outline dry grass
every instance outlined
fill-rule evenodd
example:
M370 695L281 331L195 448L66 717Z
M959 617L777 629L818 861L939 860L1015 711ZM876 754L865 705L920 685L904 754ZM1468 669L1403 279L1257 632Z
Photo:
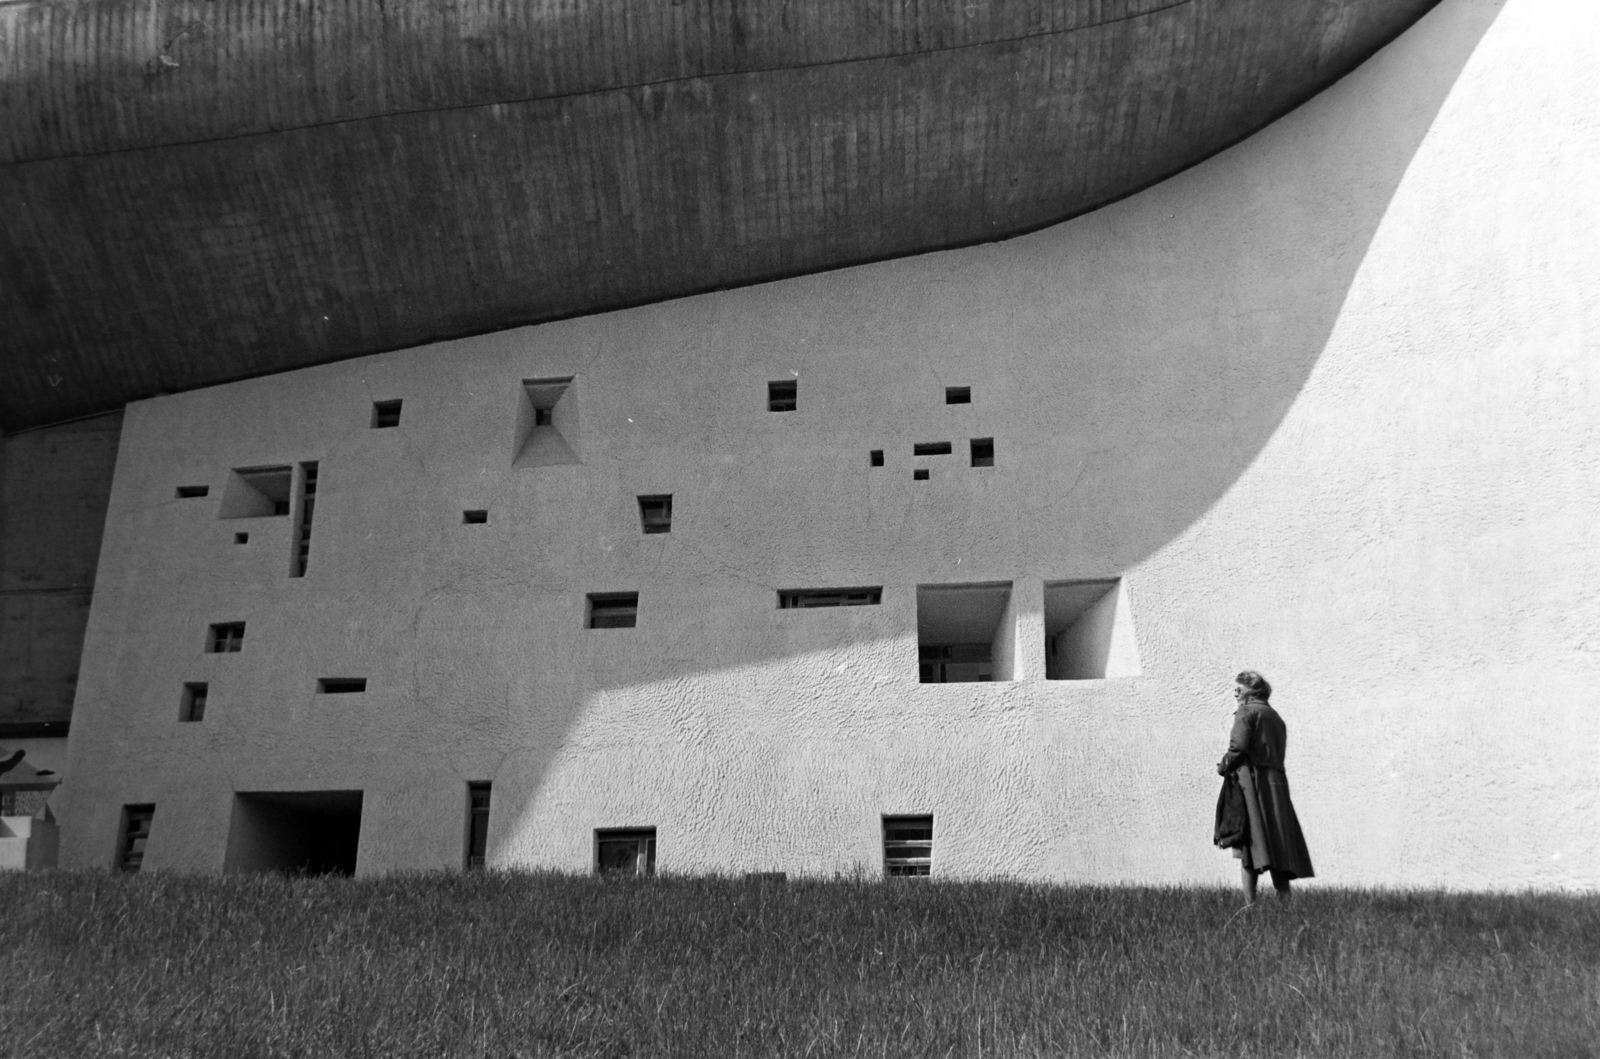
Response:
M0 875L0 956L8 970L0 1007L0 1054L19 1056L958 1056L1593 1056L1600 1041L1600 897L1383 893L1308 889L1290 908L1264 907L1240 916L1234 893L1200 889L1062 888L1023 885L853 881L758 884L718 879L605 880L529 874L418 875L366 880L52 873Z

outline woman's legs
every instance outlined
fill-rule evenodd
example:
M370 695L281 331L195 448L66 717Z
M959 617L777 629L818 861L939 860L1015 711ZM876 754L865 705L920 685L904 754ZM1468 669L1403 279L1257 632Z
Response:
M1246 865L1241 865L1241 881L1247 904L1253 904L1256 898L1257 884L1257 875Z

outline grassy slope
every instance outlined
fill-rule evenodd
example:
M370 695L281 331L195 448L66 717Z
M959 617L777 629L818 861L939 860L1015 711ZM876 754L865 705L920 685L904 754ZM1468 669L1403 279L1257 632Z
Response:
M1241 915L1235 893L1195 889L1050 888L1003 883L746 882L711 879L600 880L547 875L402 876L368 880L0 873L1 1055L739 1056L1326 1055L1593 1055L1600 1046L1600 896L1371 893L1309 889L1290 908L1262 907Z

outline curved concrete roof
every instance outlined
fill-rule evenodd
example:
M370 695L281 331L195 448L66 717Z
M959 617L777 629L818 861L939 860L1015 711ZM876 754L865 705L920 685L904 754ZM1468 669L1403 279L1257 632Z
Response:
M337 0L313 6L285 0L0 0L0 327L6 358L0 429L11 431L114 408L131 399L456 336L1011 235L1083 212L1184 169L1281 115L1351 69L1431 7L1436 0L970 0L954 3L842 0L549 0L510 5L494 0Z

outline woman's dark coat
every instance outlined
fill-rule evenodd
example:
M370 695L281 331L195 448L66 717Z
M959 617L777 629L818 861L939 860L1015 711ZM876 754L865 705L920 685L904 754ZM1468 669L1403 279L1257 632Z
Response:
M1284 765L1287 727L1274 709L1264 700L1255 697L1245 699L1236 711L1228 749L1220 764L1221 771L1237 775L1249 824L1248 841L1237 847L1245 868L1255 872L1269 869L1288 878L1313 878L1314 870L1290 796Z

